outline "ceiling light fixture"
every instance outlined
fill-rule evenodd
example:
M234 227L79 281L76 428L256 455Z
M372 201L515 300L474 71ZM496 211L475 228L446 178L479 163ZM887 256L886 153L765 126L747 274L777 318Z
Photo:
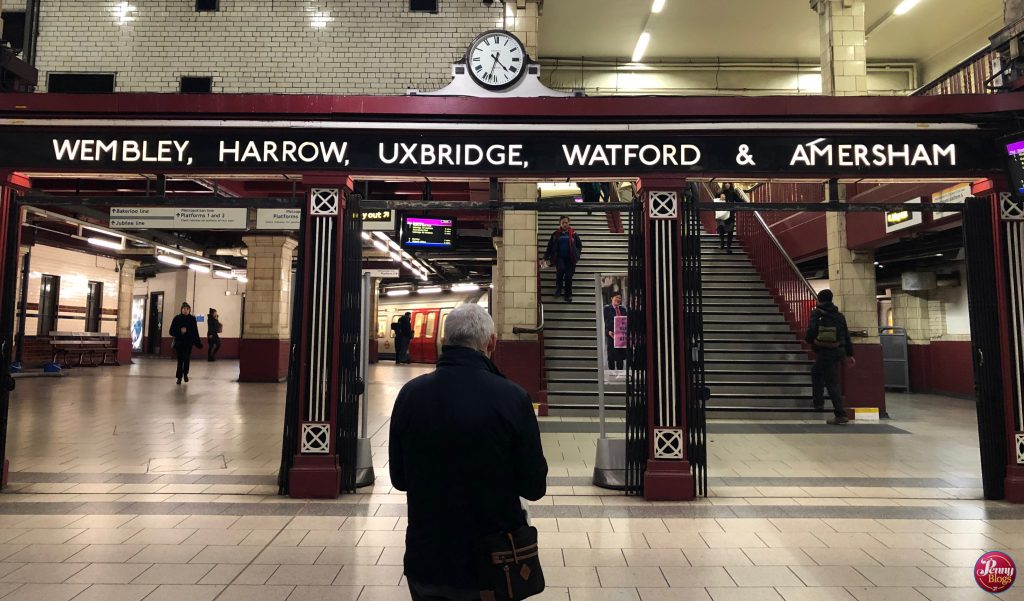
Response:
M475 291L480 289L480 285L473 283L469 283L465 284L457 284L452 286L451 290L454 292L464 292Z
M365 231L360 233L363 240L369 240L371 239L370 235L366 232Z
M213 272L213 277L218 278L229 279L233 278L231 272L218 270Z
M388 249L387 245L380 241L374 241L373 246L380 251L385 253L389 250Z
M394 290L390 290L385 294L390 297L408 296L411 292L407 289L398 289Z
M663 9L666 3L666 0L654 0L651 9L651 13L660 13Z
M650 36L649 32L645 31L639 37L632 55L632 62L639 62L643 57L650 40Z
M199 273L209 274L212 270L207 266L196 263L189 263L188 268Z
M910 11L915 6L921 1L919 0L903 0L893 11L893 15L899 16L903 15Z
M156 257L157 260L168 265L180 267L184 264L184 260L179 258L168 255L158 254Z
M430 287L418 288L416 292L419 294L431 294L440 293L442 290L442 288L434 286L436 287Z
M96 246L120 251L124 250L124 240L117 241L104 238L90 237L86 239L89 244Z
M241 283L246 283L248 282L248 278L245 276L237 276L237 281Z

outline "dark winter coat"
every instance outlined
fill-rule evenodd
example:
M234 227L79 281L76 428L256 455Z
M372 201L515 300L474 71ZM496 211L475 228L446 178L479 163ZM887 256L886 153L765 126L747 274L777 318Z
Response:
M411 317L403 315L397 322L396 338L397 337L408 339L412 339L413 333L411 322Z
M218 336L222 331L222 327L220 323L218 318L210 316L207 317L208 331L208 337L220 337Z
M613 333L614 329L614 319L616 316L615 307L610 304L603 307L604 324L604 329L606 333L606 338L608 333ZM620 315L628 317L629 312L625 305L620 305L619 309Z
M569 246L570 254L569 259L572 264L576 264L580 258L583 247L582 242L578 234L570 227L568 231L569 237ZM546 260L552 263L556 262L558 255L558 239L561 234L560 228L551 234L544 256Z
M547 465L543 455L538 425L529 395L523 388L505 378L485 355L470 348L445 346L433 373L420 376L407 383L398 394L391 419L389 445L389 465L392 484L399 490L407 491L408 521L404 567L407 578L423 584L444 585L473 590L483 590L479 579L480 541L485 536L514 530L526 524L519 497L538 501L546 492Z
M817 354L824 356L833 356L837 358L848 357L853 357L854 350L846 318L832 302L819 303L812 313L805 339L814 349ZM822 321L830 322L838 328L837 335L838 346L834 348L819 346L815 344Z
M182 349L194 346L202 349L202 345L196 319L194 315L186 315L178 313L172 320L169 330L169 335L174 339L173 346L176 349ZM186 331L182 334L182 328Z

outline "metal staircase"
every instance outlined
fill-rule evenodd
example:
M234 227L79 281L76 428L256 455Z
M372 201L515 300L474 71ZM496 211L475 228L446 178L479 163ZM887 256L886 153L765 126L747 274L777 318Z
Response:
M765 284L743 249L738 239L734 241L732 255L720 249L718 236L705 233L701 238L706 382L712 393L707 406L708 411L812 413L810 374L811 361Z
M573 303L567 303L560 297L555 298L555 271L553 267L540 273L541 291L545 317L544 338L544 365L547 382L547 395L550 415L592 415L597 406L598 376L597 364L595 298L595 275L601 273L627 273L628 233L610 233L605 212L596 213L592 215L574 214L571 218L572 226L583 242L583 252L573 280ZM558 227L559 214L541 213L538 219L538 255L542 259L550 236ZM606 401L609 407L623 407L625 402L625 383L606 384ZM624 230L629 231L629 212L623 209L622 216Z

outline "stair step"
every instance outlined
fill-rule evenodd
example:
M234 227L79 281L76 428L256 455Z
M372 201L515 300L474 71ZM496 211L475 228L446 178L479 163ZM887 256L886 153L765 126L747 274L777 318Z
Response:
M809 381L809 371L775 372L758 372L746 370L705 370L706 380L709 385L725 383L739 383L757 381L767 384L778 383L802 383L806 385Z
M804 384L772 383L718 383L714 385L707 384L711 391L712 398L724 395L744 395L749 396L754 395L758 398L811 398L810 376L806 376Z
M808 360L806 353L797 353L793 352L789 353L782 351L767 351L743 349L734 349L718 351L710 350L705 349L705 362L711 361L746 360L765 360L785 362L791 361Z

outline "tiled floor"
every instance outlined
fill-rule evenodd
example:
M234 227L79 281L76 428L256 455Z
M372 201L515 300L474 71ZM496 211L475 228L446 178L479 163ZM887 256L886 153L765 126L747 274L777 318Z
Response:
M41 600L369 600L409 599L401 575L405 502L387 480L387 421L395 391L423 367L376 366L371 375L370 428L378 479L374 486L330 502L293 501L276 495L284 385L237 384L237 365L227 362L194 364L192 382L175 387L170 362L146 361L130 367L76 371L62 379L20 379L12 407L8 449L12 464L11 485L0 497L0 601ZM549 495L530 508L540 536L548 590L538 599L582 601L803 600L970 600L990 597L973 583L971 567L984 550L1001 549L1024 561L1024 508L981 500L974 405L966 401L936 397L891 395L889 429L866 423L825 431L799 423L770 432L745 422L716 422L710 429L710 497L690 503L652 503L590 486L596 435L592 419L545 419L542 437L551 467ZM1000 597L1024 600L1019 587Z

